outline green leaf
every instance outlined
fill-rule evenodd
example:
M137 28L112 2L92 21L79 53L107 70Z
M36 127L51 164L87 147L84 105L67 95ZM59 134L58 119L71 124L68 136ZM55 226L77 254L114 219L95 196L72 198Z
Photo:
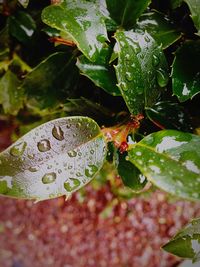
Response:
M104 137L95 121L86 117L68 117L54 120L46 123L32 130L3 152L0 155L0 180L3 184L1 188L2 194L19 198L35 199L40 200L52 198L64 195L68 196L86 184L92 179L102 166L106 155L106 145ZM5 180L8 185L5 187Z
M26 44L27 43L31 41L36 29L36 25L34 20L32 18L28 13L22 11L18 11L18 12L11 16L9 16L8 22L10 35L11 34L14 37L19 41Z
M176 9L176 8L180 7L183 1L184 0L170 0L170 2L172 9Z
M157 103L153 106L150 108L146 108L146 113L150 120L152 121L160 127L168 129L172 129L184 131L188 131L190 132L192 128L191 126L191 122L189 118L189 117L184 110L184 108L177 103L168 101L163 101Z
M159 87L165 87L168 81L167 64L161 48L157 44L154 40L149 34L145 32L144 34L131 31L119 31L114 35L117 41L118 47L118 64L116 67L116 73L118 81L118 86L130 112L134 114L142 113L144 106L150 106L154 103L157 98L159 94Z
M147 180L144 175L142 175L135 165L133 165L130 161L126 160L126 153L121 154L121 153L118 152L116 155L116 163L118 172L122 180L124 185L130 188L135 192L141 191L143 189L147 182Z
M181 32L179 32L173 23L167 18L163 14L156 12L150 12L141 15L138 22L136 26L136 30L140 30L145 31L145 30L155 39L158 44L162 44L162 48L165 49L178 40L181 36Z
M18 111L23 107L23 90L18 88L20 84L20 82L15 74L8 70L3 76L0 80L0 104L4 105L3 106L4 112L7 113L14 115L17 115Z
M200 4L199 0L184 0L188 5L190 10L192 19L197 30L197 35L199 35L200 37Z
M200 92L200 41L186 41L176 52L176 56L173 63L172 68L172 84L174 96L175 94L181 102L185 101L193 97L198 93Z
M27 8L29 3L29 0L18 0L19 3L25 8Z
M193 259L193 263L194 262L200 261L200 218L198 218L193 220L176 234L169 242L162 247L166 251L183 258L189 258Z
M94 62L89 61L86 57L82 55L78 58L77 65L80 70L81 70L82 74L89 78L90 79L94 82L96 86L98 86L102 88L108 93L115 96L117 95L121 95L119 90L117 86L116 87L117 81L114 69L112 65L109 65L109 61L111 53L111 49L108 47L104 47L101 51L96 61Z
M118 24L119 25L129 29L136 23L136 21L143 12L151 2L150 0L143 0L139 1L135 0L106 0L108 10L110 13L110 17L114 19Z
M52 27L62 31L71 36L74 41L83 54L91 61L95 61L104 44L107 39L107 33L103 15L96 4L82 0L78 1L71 1L67 0L58 5L53 5L49 6L43 10L42 14L42 18L43 22Z
M71 90L76 86L77 80L78 71L75 66L75 61L73 55L69 57L68 53L62 52L58 52L51 55L34 68L32 71L27 74L23 82L22 87L25 91L27 95L27 100L26 104L33 109L37 109L41 110L46 108L53 107L60 101L65 99L69 94L69 90Z
M164 130L149 135L136 144L130 146L128 153L129 161L136 165L137 168L153 183L160 188L174 195L188 199L195 200L200 200L200 137L192 134L171 130Z

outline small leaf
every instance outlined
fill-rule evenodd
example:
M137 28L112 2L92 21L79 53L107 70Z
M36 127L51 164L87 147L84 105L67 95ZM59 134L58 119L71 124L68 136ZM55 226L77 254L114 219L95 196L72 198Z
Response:
M184 0L188 5L190 10L192 19L197 30L198 31L197 34L198 35L200 36L200 4L199 0Z
M184 258L189 258L193 260L193 262L195 262L200 261L200 218L198 218L193 220L176 234L169 242L162 247L165 250L177 256Z
M146 108L146 113L150 120L152 121L160 127L162 128L179 130L186 131L190 132L192 128L191 126L191 122L189 118L189 117L184 110L184 108L177 103L168 101L163 101L157 103L153 106L150 108Z
M27 8L29 3L29 0L18 0L19 3L25 8Z
M23 106L23 90L18 88L20 84L20 82L15 74L8 70L0 80L0 104L4 105L3 106L4 112L9 114L16 115L18 112Z
M157 98L159 94L159 87L165 87L168 81L167 64L161 48L157 44L151 36L147 33L138 33L131 31L119 31L114 35L117 41L118 47L118 64L116 67L116 73L118 82L118 86L130 112L134 114L137 114L142 112L145 106L150 106L154 103Z
M62 52L58 52L51 55L39 64L30 72L26 76L23 82L22 87L27 94L27 105L32 108L41 110L46 108L53 107L60 100L64 100L69 94L69 89L73 89L76 84L77 79L78 71L75 66L75 61L73 56L69 57L68 53Z
M153 183L160 188L174 195L188 199L195 200L200 200L200 137L192 134L171 130L164 130L149 135L136 144L130 146L128 153L129 161L136 165L137 168Z
M81 51L89 60L94 61L97 59L98 55L107 39L107 34L106 27L103 14L99 11L98 5L94 5L94 3L81 0L79 1L69 1L65 0L61 4L49 6L43 10L42 14L42 18L43 22L50 26L66 33L70 35L78 47Z
M82 55L78 58L77 65L80 70L81 70L82 74L91 79L95 84L96 85L102 88L108 93L115 96L117 95L121 95L119 90L117 86L116 85L117 81L114 69L112 65L109 65L109 61L111 53L110 48L107 47L102 49L96 61L94 62L89 61L86 57Z
M141 1L133 0L106 0L108 10L110 13L111 18L112 18L119 24L117 25L123 26L128 29L130 29L136 22L136 21L150 3L150 0L139 0Z
M104 137L98 126L93 120L86 117L68 117L54 120L46 123L32 130L3 152L0 155L0 181L4 183L0 189L4 195L20 198L35 199L40 200L52 198L64 195L69 195L86 184L92 179L102 166L106 155L106 145ZM5 189L5 180L8 186Z
M173 63L172 68L172 81L173 93L178 97L179 101L183 102L193 97L198 93L200 92L200 41L186 41L176 52L176 56Z
M28 13L21 11L19 11L14 14L15 15L10 16L8 21L9 29L10 34L14 37L19 41L26 44L26 43L30 42L36 29L36 25L34 20L32 18Z
M156 12L148 12L150 13L145 13L141 15L138 22L136 26L136 30L140 30L145 31L145 30L155 39L157 43L161 45L162 43L162 48L165 49L175 42L181 37L181 33L177 30L175 26L170 20L160 13Z

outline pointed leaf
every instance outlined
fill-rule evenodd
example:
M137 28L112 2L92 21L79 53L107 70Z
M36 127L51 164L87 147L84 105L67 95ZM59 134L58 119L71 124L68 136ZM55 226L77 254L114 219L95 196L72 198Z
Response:
M138 144L131 145L128 153L129 161L136 165L137 168L153 183L160 188L174 195L188 199L195 200L200 200L200 137L192 134L171 130L164 130L149 135L142 140Z
M94 3L82 0L78 1L73 0L73 1L66 0L61 3L62 4L49 6L43 10L42 14L42 18L43 22L52 27L62 31L70 35L78 47L87 58L92 61L95 61L100 51L103 47L103 45L107 39L107 33L103 14L99 11L99 6L94 4Z
M94 62L89 61L85 56L81 56L78 58L77 65L80 70L81 70L82 74L91 79L95 84L96 85L102 88L108 93L112 95L121 95L121 94L117 86L116 87L117 81L114 69L112 65L109 65L109 60L111 53L110 48L107 47L102 49L96 61Z
M176 234L169 242L162 247L165 250L177 256L185 258L189 258L193 259L193 262L200 261L200 218L193 220Z
M176 56L173 63L172 68L172 84L174 96L175 94L181 102L185 101L193 97L198 93L200 92L200 41L186 41L176 52Z
M25 8L27 8L29 3L29 0L18 0L19 3Z
M86 117L69 117L54 120L46 123L34 129L21 138L6 150L0 154L0 188L1 194L20 198L35 199L39 200L52 198L64 195L69 195L89 182L99 170L102 166L106 155L106 146L104 137L98 126L93 120Z
M130 112L134 114L142 113L144 106L150 106L154 103L157 98L159 94L159 86L164 87L168 83L167 63L161 48L157 44L151 36L147 33L138 33L131 31L118 31L115 35L118 45L119 52L118 57L118 64L116 67L116 73L118 81L118 86Z
M113 18L118 24L119 25L124 26L124 27L129 29L130 28L136 23L136 21L143 12L147 7L150 3L150 0L139 0L141 1L133 0L106 0L108 10L110 13L111 18Z
M200 37L200 4L199 0L184 0L188 5L190 10L192 19L197 30L197 35L199 35Z

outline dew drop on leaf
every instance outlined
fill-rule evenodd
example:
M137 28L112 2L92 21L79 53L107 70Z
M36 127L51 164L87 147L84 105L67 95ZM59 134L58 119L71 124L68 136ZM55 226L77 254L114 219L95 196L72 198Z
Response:
M154 55L153 56L153 65L154 67L158 66L158 65L160 62L160 60L158 56Z
M67 152L68 156L71 157L76 157L77 156L77 152L75 150L71 150Z
M40 142L38 142L37 146L39 151L41 152L45 152L50 150L51 148L49 140L45 139L41 140Z
M80 181L78 179L74 178L69 178L69 180L66 180L64 183L64 188L67 190L65 191L72 192L74 190L80 185Z
M167 85L169 77L168 76L167 72L163 71L165 70L160 69L158 70L157 71L157 81L160 87L163 87Z
M126 75L126 79L129 81L132 81L133 80L133 76L131 72L126 72L125 77Z
M36 167L31 166L28 170L31 172L37 172L38 170L38 168Z
M43 185L44 184L49 184L54 182L56 178L56 173L52 172L50 173L46 173L42 178Z
M98 169L97 166L93 165L88 165L88 166L85 170L85 174L87 177L91 177L96 173Z
M24 152L27 145L27 144L26 142L22 142L18 144L13 146L10 151L10 154L13 156L17 157L21 156Z
M52 134L54 137L55 138L60 141L64 140L64 133L61 128L60 126L54 126L52 130Z

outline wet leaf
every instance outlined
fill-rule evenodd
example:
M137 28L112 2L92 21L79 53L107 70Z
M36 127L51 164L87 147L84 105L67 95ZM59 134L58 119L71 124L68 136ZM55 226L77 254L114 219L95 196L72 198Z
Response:
M4 112L9 114L16 115L18 112L23 106L23 98L24 98L23 94L23 90L18 88L20 84L20 82L16 75L9 70L3 75L0 80L0 104L2 104Z
M150 3L150 0L143 0L139 1L133 0L106 0L108 10L110 13L111 18L113 18L119 25L129 29L136 23L136 21L143 12L147 7Z
M68 53L62 52L58 52L51 55L39 64L30 72L26 76L23 82L22 87L25 91L27 95L27 100L26 104L33 109L37 109L41 110L46 108L53 107L59 101L64 100L68 95L70 90L74 88L78 79L77 77L78 71L75 66L75 61L73 55L69 57Z
M18 1L24 8L28 8L27 7L29 3L29 0L18 0Z
M184 0L188 5L190 10L192 19L197 30L197 35L199 35L200 37L200 4L199 0Z
M172 67L172 84L174 96L175 94L181 102L185 101L193 97L198 93L200 92L200 41L187 41L177 50L175 59L174 60Z
M167 85L168 81L167 65L166 60L161 48L157 44L153 38L147 33L138 33L131 31L118 31L115 35L116 40L118 45L118 64L116 67L116 73L118 82L118 86L130 112L134 114L137 114L142 112L145 106L150 106L154 103L158 96L160 91L159 87L163 87Z
M169 242L162 247L165 250L175 255L180 257L193 259L193 263L194 262L200 261L200 218L198 218L193 220L176 234Z
M167 101L163 101L157 103L150 108L146 108L146 113L150 120L152 121L162 129L166 128L167 129L172 129L190 132L192 128L191 126L191 122L183 107L179 104L174 102Z
M1 190L3 190L2 194L19 198L35 199L40 200L52 198L64 195L68 196L86 184L92 179L102 166L106 155L106 146L104 137L98 126L93 120L86 117L67 117L50 121L32 130L3 152L0 155L0 182L3 183ZM6 189L5 182L7 183Z
M111 49L107 47L102 49L96 61L94 62L89 61L86 57L82 55L78 58L77 65L80 70L81 70L82 74L91 79L95 84L96 85L102 88L108 93L112 95L121 95L121 94L117 86L116 87L117 81L114 69L112 65L109 65L109 61L111 54Z
M157 12L148 12L150 13L145 13L141 15L138 22L136 26L136 28L139 32L139 30L145 31L145 30L155 39L158 44L162 44L162 48L164 49L168 47L175 42L181 37L181 32L179 32L173 23L166 17L162 14Z
M67 0L58 5L53 5L49 6L43 10L42 14L42 18L43 22L50 26L66 33L70 35L78 47L81 51L89 60L94 61L97 59L98 55L107 39L107 33L103 14L99 11L98 5L94 5L94 3L81 0L79 1L67 1Z
M137 168L154 184L165 191L177 196L193 200L200 200L200 137L192 134L171 130L164 130L149 135L136 144L130 146L128 153L129 161L136 165Z

